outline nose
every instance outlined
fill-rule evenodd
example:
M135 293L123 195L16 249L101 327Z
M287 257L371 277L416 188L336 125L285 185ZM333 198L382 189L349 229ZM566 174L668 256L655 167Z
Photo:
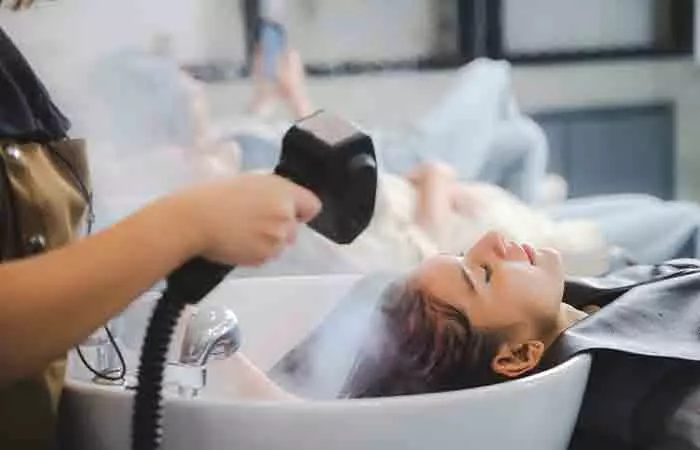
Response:
M467 260L478 263L488 263L506 258L509 246L502 235L494 230L485 234L465 255L465 260Z

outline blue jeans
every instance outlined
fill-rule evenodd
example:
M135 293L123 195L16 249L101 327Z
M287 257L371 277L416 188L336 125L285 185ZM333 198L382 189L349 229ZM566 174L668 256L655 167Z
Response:
M437 160L448 164L456 170L460 179L466 181L481 181L498 185L509 191L527 203L536 201L539 186L545 175L548 158L548 147L546 137L538 124L526 117L520 117L500 123L488 146L488 151L483 157L471 154L469 149L459 152L436 154L433 150L441 142L439 137L428 139L415 136L409 132L402 134L377 132L372 133L381 169L389 173L404 174L422 163ZM246 171L274 167L278 161L280 150L279 144L253 135L241 134L232 137L242 149L242 169Z
M421 163L436 161L448 164L455 169L460 180L488 182L502 187L515 195L526 203L533 203L537 198L539 186L546 174L549 152L546 136L538 124L526 117L516 117L499 123L486 144L469 139L470 129L455 129L451 132L437 133L426 135L411 132L387 134L380 132L375 133L378 156L382 169L388 172L401 175L409 171Z
M686 257L700 258L700 207L692 202L665 201L644 194L622 194L569 200L546 211L555 219L588 219L597 223L609 244L618 246L630 252L632 257L638 262L648 264L659 263L670 259Z

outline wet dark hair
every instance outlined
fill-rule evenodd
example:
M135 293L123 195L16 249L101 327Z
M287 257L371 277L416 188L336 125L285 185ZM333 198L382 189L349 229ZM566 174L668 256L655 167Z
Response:
M377 312L378 333L374 333L359 354L341 393L341 397L353 398L391 396L440 392L494 384L508 380L492 370L491 365L499 347L507 337L507 330L481 330L473 327L467 315L445 302L424 292L410 281L404 280L393 284L383 293L382 302Z

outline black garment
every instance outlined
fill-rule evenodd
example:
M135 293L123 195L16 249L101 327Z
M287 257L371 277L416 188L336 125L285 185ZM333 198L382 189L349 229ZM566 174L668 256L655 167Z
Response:
M668 420L686 395L700 387L700 262L692 260L678 260L655 266L637 266L619 271L605 278L572 280L566 283L565 296L567 302L578 308L591 304L603 307L600 311L568 329L547 352L543 368L551 367L580 352L595 352L589 381L571 447L577 449L613 448L617 450L647 448L663 438Z
M42 83L37 77L25 59L4 31L0 27L0 140L7 139L24 142L32 141L41 142L60 139L65 137L71 124L52 101Z

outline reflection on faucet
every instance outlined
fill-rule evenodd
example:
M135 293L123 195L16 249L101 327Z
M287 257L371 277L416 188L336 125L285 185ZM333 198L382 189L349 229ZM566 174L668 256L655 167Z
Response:
M199 392L206 384L206 364L210 358L223 359L232 355L240 348L241 338L238 320L234 313L228 308L216 306L206 306L199 309L189 320L185 329L179 362L167 364L165 384L177 386L178 392L181 397L192 397L197 396Z
M191 318L186 328L181 348L180 363L191 366L204 366L210 357L225 358L236 352L240 346L240 332L237 318L231 310L225 307L207 306L199 309Z

